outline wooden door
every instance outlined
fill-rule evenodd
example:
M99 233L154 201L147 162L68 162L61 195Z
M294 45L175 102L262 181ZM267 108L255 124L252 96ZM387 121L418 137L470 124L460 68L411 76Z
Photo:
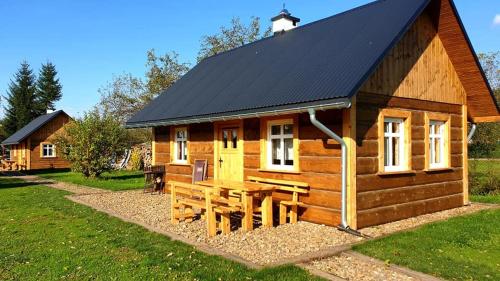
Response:
M216 143L217 147L215 151L215 161L214 165L216 165L216 177L219 179L243 181L243 145L242 136L243 136L241 123L235 123L231 124L216 126L217 134L217 139Z

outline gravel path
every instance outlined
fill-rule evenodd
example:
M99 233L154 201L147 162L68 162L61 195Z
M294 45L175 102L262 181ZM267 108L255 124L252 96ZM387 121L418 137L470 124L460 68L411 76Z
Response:
M137 191L102 193L77 196L78 200L82 201L89 205L112 211L118 214L179 235L194 241L200 242L229 253L240 256L245 259L261 265L274 263L331 247L337 246L362 240L361 238L342 232L332 227L304 222L300 222L294 225L289 224L271 228L258 228L253 231L245 233L240 230L236 230L227 235L218 235L213 238L207 238L206 233L205 221L197 220L191 223L181 223L173 226L170 222L170 201L168 195L159 195L145 194L141 191Z
M330 273L342 278L349 280L383 281L387 280L390 281L394 281L417 280L412 277L393 270L390 267L367 262L356 257L345 254L341 254L341 255L314 261L309 264L317 269Z

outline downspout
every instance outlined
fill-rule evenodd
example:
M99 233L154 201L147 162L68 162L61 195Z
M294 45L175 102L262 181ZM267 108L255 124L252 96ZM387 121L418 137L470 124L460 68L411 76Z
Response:
M344 140L339 136L332 131L319 121L316 118L316 110L311 108L307 111L309 111L310 120L312 124L324 133L338 142L341 146L341 223L339 227L342 230L355 235L360 235L360 233L350 228L347 221L347 146ZM350 103L346 104L344 108L350 107Z
M477 124L473 123L471 125L471 129L467 137L468 144L469 143L471 142L476 130L477 126Z

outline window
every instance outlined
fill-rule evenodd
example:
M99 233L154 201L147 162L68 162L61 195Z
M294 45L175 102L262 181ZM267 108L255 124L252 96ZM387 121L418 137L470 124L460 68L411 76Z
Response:
M47 143L43 143L42 146L41 156L45 158L50 157L55 157L55 146L52 144Z
M404 119L385 118L384 123L384 165L385 171L404 170L403 163L405 162L404 143L405 139L404 130Z
M411 112L407 111L392 109L384 109L380 111L378 124L379 132L379 173L403 172L410 171L411 167Z
M449 141L449 122L450 118L448 114L434 113L426 113L425 122L426 137L425 144L426 148L425 149L426 169L444 168L449 167L450 162Z
M268 123L267 156L267 168L279 170L293 170L295 166L296 168L295 149L297 149L294 144L294 127L293 120L282 120L280 121L273 121Z
M174 155L174 162L181 163L187 163L187 128L176 128L175 131Z
M227 128L229 129L224 129L222 130L222 134L223 148L226 149L237 149L238 135L238 129L236 128Z

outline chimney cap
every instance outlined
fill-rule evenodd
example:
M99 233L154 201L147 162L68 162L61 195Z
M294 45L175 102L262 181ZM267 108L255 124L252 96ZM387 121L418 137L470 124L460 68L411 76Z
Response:
M291 16L291 13L286 9L284 5L283 4L283 8L278 15L272 18L271 17L271 21L275 21L283 18L287 19L291 21L295 24L298 22L300 22L300 19L296 17Z

